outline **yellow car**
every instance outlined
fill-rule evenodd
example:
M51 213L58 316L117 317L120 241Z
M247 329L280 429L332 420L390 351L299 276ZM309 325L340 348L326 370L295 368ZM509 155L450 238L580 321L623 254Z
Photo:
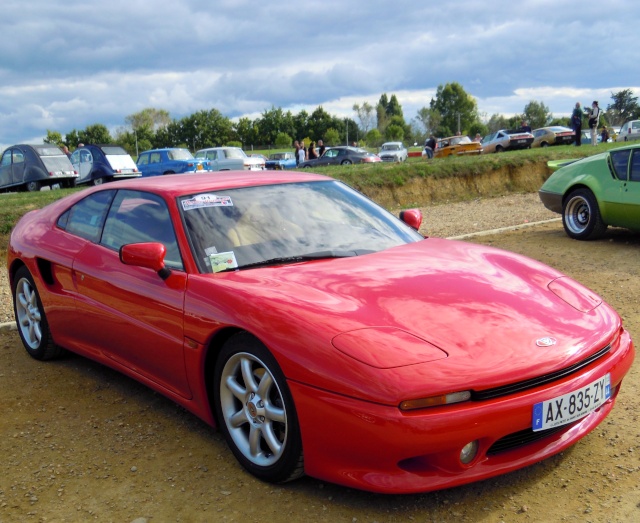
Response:
M480 154L482 151L482 147L480 143L471 141L468 136L454 136L452 137L438 139L434 155L435 158L442 158L453 155L457 155Z
M567 145L573 143L575 139L575 134L573 130L566 127L558 126L552 126L537 129L532 132L534 140L530 147L545 147L553 145Z

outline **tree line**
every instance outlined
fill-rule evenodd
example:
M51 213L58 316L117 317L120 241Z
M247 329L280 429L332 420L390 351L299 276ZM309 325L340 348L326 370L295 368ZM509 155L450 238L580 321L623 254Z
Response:
M353 105L354 118L344 118L330 114L320 105L310 115L305 109L295 114L273 106L255 119L243 117L234 122L216 109L202 110L179 119L172 119L168 111L150 107L126 117L125 124L112 136L106 126L98 123L87 126L84 130L72 130L63 135L58 131L48 129L44 142L66 145L72 150L82 143L114 143L120 145L133 155L148 149L164 147L185 147L193 151L207 147L230 145L240 146L247 150L290 149L294 140L315 141L322 140L329 146L356 142L360 145L374 148L386 141L399 141L422 144L429 135L444 137L460 134L472 136L479 134L483 136L504 128L516 128L525 120L534 129L551 125L568 125L568 117L555 118L543 102L533 100L526 104L522 113L509 117L495 113L489 118L479 112L475 98L467 93L460 84L454 82L439 86L429 105L420 109L415 118L408 122L404 118L402 107L395 95L382 94L376 106L367 102ZM638 99L629 88L610 95L613 100L601 117L601 125L621 125L626 121L640 117Z

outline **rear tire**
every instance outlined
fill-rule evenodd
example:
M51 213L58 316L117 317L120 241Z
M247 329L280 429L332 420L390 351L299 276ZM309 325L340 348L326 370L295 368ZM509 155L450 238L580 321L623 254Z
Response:
M341 165L351 165L353 162L350 160L346 159L341 162Z
M19 335L28 354L36 360L49 360L57 358L63 353L63 349L55 344L51 335L44 309L34 282L32 275L26 267L20 267L15 276L12 292L14 304L14 313Z
M41 183L38 181L31 181L26 183L25 183L24 187L27 192L35 192L40 191L41 187Z
M574 239L581 240L594 240L600 238L607 229L607 225L602 219L596 199L592 192L588 189L583 188L572 191L563 203L563 212L562 216L564 229L568 236Z

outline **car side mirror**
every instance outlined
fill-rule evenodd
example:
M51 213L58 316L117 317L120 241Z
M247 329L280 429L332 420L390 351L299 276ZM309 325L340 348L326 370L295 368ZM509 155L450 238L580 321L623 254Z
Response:
M165 266L164 260L166 253L166 248L162 243L154 242L128 244L121 246L119 253L120 260L122 264L147 268L154 270L164 281L171 275L171 270Z
M418 231L421 225L422 221L422 212L418 209L408 209L400 212L399 216L400 220L408 225Z

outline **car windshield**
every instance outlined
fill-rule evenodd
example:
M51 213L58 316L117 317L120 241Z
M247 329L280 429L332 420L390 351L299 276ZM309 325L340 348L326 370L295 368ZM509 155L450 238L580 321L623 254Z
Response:
M231 148L227 148L229 149L224 149L226 158L237 159L241 159L248 158L242 149Z
M421 240L422 236L380 207L347 186L337 181L318 181L238 188L182 197L179 202L190 243L201 272L216 272L233 269L294 262L311 259L362 255Z
M128 154L122 147L116 146L104 146L106 147L101 147L101 148L105 155L128 155Z
M168 153L170 159L175 160L189 160L195 158L190 151L186 149L173 149Z
M389 151L396 150L400 150L400 146L397 144L386 144L382 146L382 150Z
M60 156L65 154L57 147L49 146L50 147L44 146L34 147L39 156L43 157L52 156Z

